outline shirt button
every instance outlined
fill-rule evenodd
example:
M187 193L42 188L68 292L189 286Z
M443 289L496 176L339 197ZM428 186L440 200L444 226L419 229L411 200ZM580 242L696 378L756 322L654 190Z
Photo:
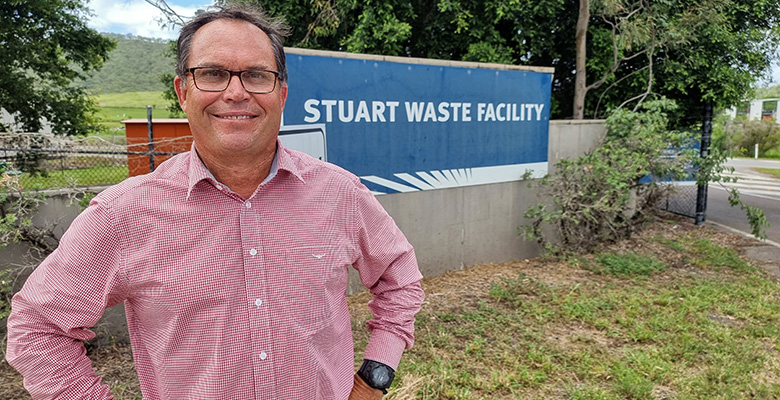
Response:
M262 299L256 299L255 301L255 305L258 307L260 307L261 306L263 302Z
M261 352L259 356L259 357L261 360L265 360L268 356L267 353L263 352Z
M216 187L216 189L221 191L222 190L222 186L218 184L214 186Z
M257 254L257 250L254 248L253 248L249 250L249 254L252 256L255 256Z
M251 208L252 205L251 202L247 201L246 203L245 201L245 207L247 208Z

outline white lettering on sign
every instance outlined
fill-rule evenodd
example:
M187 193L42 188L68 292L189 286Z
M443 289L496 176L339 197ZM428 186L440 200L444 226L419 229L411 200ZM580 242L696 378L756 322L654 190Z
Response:
M304 102L305 123L332 122L337 118L341 123L391 123L396 122L398 109L400 105L400 101L373 101L361 100L309 99ZM427 102L405 101L401 113L405 112L405 121L412 123L472 122L472 103L456 102ZM476 103L476 122L526 122L542 120L545 104L531 103Z
M346 123L355 122L396 122L396 109L400 103L396 101L373 101L369 102L361 100L356 103L354 100L325 100L309 99L304 102L304 109L307 115L303 118L306 123L329 122L334 122L334 108L339 121ZM322 113L324 108L324 122Z

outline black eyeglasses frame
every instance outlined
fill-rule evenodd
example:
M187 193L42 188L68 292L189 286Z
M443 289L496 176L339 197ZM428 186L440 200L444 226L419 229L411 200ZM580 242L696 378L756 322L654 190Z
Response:
M199 90L209 92L221 92L227 89L233 76L238 76L240 82L242 86L247 92L255 94L265 94L273 92L276 87L276 83L279 79L279 72L265 69L249 69L236 71L218 67L192 67L185 70L192 75L195 87ZM223 89L203 89L198 86L195 76L195 71L202 69L209 69L225 71L230 74L225 86ZM267 91L255 91L247 89L247 88L243 81L242 74L246 72L254 72L256 71L267 72L274 75L273 87Z

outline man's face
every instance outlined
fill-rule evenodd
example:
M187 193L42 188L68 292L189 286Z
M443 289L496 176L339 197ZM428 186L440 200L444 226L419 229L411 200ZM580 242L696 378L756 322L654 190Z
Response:
M245 156L258 157L267 156L274 152L287 92L287 86L278 81L273 92L262 94L249 93L243 87L238 76L232 76L227 90L220 92L201 91L195 87L192 74L188 74L185 82L176 76L174 83L181 107L186 112L195 143L201 157L210 160L220 160L227 163L235 157ZM219 67L232 70L261 69L278 71L270 39L261 29L245 21L222 19L208 23L199 29L192 38L189 58L187 67Z

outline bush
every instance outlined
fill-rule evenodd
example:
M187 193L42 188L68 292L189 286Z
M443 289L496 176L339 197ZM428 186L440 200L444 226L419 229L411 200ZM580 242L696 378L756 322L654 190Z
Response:
M675 188L662 182L695 178L699 185L734 179L723 176L725 154L716 147L712 148L708 157L701 158L692 144L697 138L688 133L674 132L667 129L667 113L677 108L673 102L663 99L644 103L644 109L638 112L620 109L606 119L607 135L603 144L592 153L573 160L560 160L550 174L539 182L541 193L552 199L552 204L538 204L529 208L524 215L531 223L521 228L527 239L536 240L553 254L591 252L597 245L630 237L636 228L656 213L658 202ZM764 227L768 225L762 210L742 204L736 189L731 189L729 198L730 204L743 209L756 237L765 238ZM557 244L553 243L543 229L543 225L552 225Z
M540 204L530 207L524 216L533 222L523 227L527 238L537 240L548 249L556 253L563 251L590 251L599 243L618 240L630 236L635 226L654 213L657 201L669 192L671 186L658 184L658 180L679 179L685 176L695 152L681 150L670 153L669 149L684 149L690 134L668 131L666 113L675 109L675 104L666 100L657 100L646 103L642 112L619 109L606 120L607 136L604 143L592 153L573 160L562 160L557 163L552 173L540 181L542 192L553 198L553 206ZM545 222L555 226L555 234L561 242L555 246L545 237L542 226ZM644 177L649 183L639 183Z
M741 118L733 120L726 121L723 127L725 136L729 138L727 151L731 151L736 155L754 157L755 144L759 144L759 157L764 157L770 155L777 155L780 143L780 125L777 124L774 119L756 120L749 120Z

